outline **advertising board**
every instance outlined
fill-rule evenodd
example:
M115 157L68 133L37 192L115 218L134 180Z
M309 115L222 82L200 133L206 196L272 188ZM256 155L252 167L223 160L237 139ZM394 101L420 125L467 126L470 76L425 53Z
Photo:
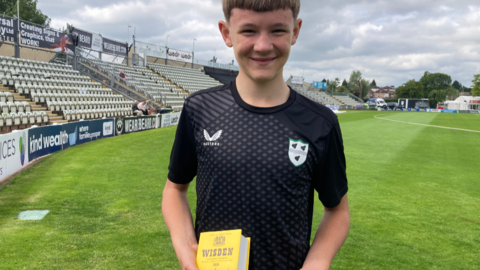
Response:
M32 128L28 129L28 155L29 161L48 154L58 151L62 149L62 141L61 136L65 136L65 134L61 135L62 129L60 125L56 125L52 126L48 126Z
M103 38L100 35L92 33L92 38L91 49L95 51L102 51Z
M110 137L114 136L114 119L100 119L102 120L82 121L75 122L61 125L62 131L62 142L63 150L71 146L81 144L95 140L99 138Z
M291 81L292 84L303 84L304 80L303 77L292 76Z
M37 25L21 21L20 24L20 28L21 44L35 47L47 49L54 52L60 52L74 55L74 45L71 36L54 29L42 27Z
M99 51L102 52L102 38L101 36L97 34L91 33L90 32L75 28L73 31L74 34L78 35L78 46L80 46L91 49L95 51Z
M166 58L166 49L165 47L156 45L139 42L137 41L135 45L138 53L144 53L145 55L160 58Z
M77 35L78 41L77 47L78 46L83 46L81 47L91 48L92 42L92 33L79 29L75 28L72 32L72 33Z
M192 52L188 52L172 49L168 49L167 56L168 54L168 60L180 61L181 62L192 63L193 61L193 56Z
M115 134L120 135L140 131L148 130L157 128L157 115L152 115L148 116L133 117L119 118L115 118Z
M123 57L127 57L127 44L112 40L111 39L103 38L103 44L102 51L105 53L116 55Z
M174 113L162 114L161 117L161 125L160 127L162 128L175 125L179 125L178 124L180 118L181 112L176 112Z
M14 42L17 43L18 41L18 19L8 18L0 16L0 41L10 42Z
M327 89L327 84L326 82L322 82L314 81L313 83L313 87L319 89Z
M2 135L0 135L0 179L2 179L9 175L18 171L29 162L28 153L28 130L24 130L13 133Z

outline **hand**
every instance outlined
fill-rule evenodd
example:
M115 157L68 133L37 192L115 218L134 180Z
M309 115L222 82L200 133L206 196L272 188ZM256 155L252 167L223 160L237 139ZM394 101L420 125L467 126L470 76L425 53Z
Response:
M190 265L186 265L182 267L182 270L200 270L196 267L196 263L192 264L194 265L188 264Z
M196 265L196 257L198 248L198 244L194 243L196 244L187 245L187 249L189 250L184 250L184 253L185 251L187 255L186 256L182 258L181 262L182 268L182 270L199 270Z
M329 266L319 265L315 267L307 266L308 267L303 267L299 270L329 270L330 268Z
M330 268L330 263L323 261L308 261L310 262L306 262L300 270L329 270Z

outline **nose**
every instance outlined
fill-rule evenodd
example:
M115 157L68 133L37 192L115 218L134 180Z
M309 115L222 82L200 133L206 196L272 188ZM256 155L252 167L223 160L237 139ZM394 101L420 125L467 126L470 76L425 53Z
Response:
M262 54L266 54L272 51L273 49L273 44L271 39L268 33L261 33L255 42L254 50L259 53Z

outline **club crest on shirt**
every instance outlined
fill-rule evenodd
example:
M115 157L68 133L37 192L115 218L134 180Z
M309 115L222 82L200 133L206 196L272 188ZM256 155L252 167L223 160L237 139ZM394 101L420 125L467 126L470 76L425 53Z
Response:
M289 148L288 152L289 158L293 165L297 167L303 165L306 160L308 153L309 144L304 142L300 140L294 140L290 138L289 139Z

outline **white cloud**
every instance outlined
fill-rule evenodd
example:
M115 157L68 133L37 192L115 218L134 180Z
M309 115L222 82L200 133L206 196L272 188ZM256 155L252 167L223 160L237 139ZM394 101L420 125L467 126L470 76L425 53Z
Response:
M361 70L365 78L374 79L380 85L399 85L411 79L419 79L424 71L437 72L445 72L466 85L470 85L474 74L480 73L480 54L478 47L480 40L480 3L476 0L432 0L416 1L412 0L394 1L370 0L359 1L349 0L338 1L316 0L303 0L300 17L305 21L297 44L292 49L291 57L284 70L284 76L305 74L306 81L321 80L325 78L348 78L353 69ZM223 19L220 0L177 0L173 1L161 0L112 1L90 0L81 1L67 0L58 5L58 1L44 0L38 2L39 9L52 18L52 26L60 28L68 22L79 28L102 34L107 37L123 41L127 41L127 24L136 27L137 40L157 44L164 45L168 34L168 47L192 51L193 39L197 39L195 46L196 58L208 60L215 54L220 62L227 63L234 59L233 50L225 46L217 28L218 21Z

